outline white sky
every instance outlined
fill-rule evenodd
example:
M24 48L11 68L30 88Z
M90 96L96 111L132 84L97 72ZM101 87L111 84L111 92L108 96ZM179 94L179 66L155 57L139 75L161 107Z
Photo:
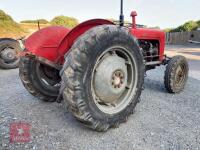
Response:
M31 0L0 0L0 8L13 17L16 21L20 21L26 19L34 19L43 18L49 20L55 16L60 15L72 16L76 18L81 22L88 19L97 18L113 18L118 19L119 13L119 8L120 0ZM159 26L162 28L171 27L175 27L187 21L192 20L200 20L200 0L124 0L124 13L126 17L125 20L131 20L130 13L132 10L136 10L138 14L137 23L146 25L151 26Z

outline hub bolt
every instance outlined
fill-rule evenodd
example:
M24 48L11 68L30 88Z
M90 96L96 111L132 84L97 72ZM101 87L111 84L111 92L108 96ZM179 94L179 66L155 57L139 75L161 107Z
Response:
M113 73L112 80L112 84L114 88L121 88L124 82L124 75L122 71L116 71Z

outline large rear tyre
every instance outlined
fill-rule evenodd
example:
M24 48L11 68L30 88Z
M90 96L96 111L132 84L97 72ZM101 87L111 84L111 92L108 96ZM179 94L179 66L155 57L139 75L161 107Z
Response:
M0 67L4 69L13 69L18 67L19 63L19 59L18 54L19 54L21 49L19 44L16 40L10 39L0 39Z
M133 113L137 103L139 102L140 97L144 80L144 70L145 70L142 53L140 51L137 41L129 32L126 28L124 28L112 25L102 25L94 28L86 32L76 41L65 59L66 61L61 71L63 96L64 100L69 105L69 111L82 123L88 127L98 131L105 131L112 127L116 127L121 123L126 121L129 115Z
M179 93L183 90L188 79L188 74L189 70L188 63L185 57L181 56L174 56L169 62L166 68L164 80L165 87L168 92L171 93Z
M60 83L61 78L60 78L59 74L59 70L57 70L53 68L48 66L41 63L35 59L27 56L20 58L19 71L19 75L22 82L24 86L29 92L29 93L38 98L45 101L52 102L56 101L56 99L59 93Z

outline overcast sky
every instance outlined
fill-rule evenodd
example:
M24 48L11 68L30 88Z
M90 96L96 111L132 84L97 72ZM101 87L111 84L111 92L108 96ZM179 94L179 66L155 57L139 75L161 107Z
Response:
M119 13L119 8L120 0L0 0L0 8L13 17L16 21L20 21L26 19L33 19L44 18L50 20L55 16L60 15L72 16L76 18L81 22L93 18L113 18L118 19ZM130 13L132 10L136 10L138 12L137 23L146 25L151 26L159 26L162 28L171 27L175 27L189 20L200 20L200 0L124 0L124 13L126 17L126 20L131 20Z

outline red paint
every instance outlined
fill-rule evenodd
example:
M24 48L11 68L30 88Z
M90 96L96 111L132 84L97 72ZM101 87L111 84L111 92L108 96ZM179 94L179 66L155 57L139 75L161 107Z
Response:
M114 26L114 23L110 21L102 19L91 19L93 20L89 20L80 24L70 31L65 37L62 41L58 49L59 51L59 57L61 58L59 58L62 63L63 61L63 57L69 50L73 44L78 38L79 37L84 33L90 29L97 26L102 25L109 24L113 24Z
M39 56L57 64L63 64L64 62L64 55L69 52L70 49L74 42L84 33L95 26L109 24L115 24L112 22L107 20L101 19L94 19L82 23L77 26L70 31L69 29L62 27L55 26L42 29L38 31L33 34L26 40L25 45L26 49L27 49L23 54L23 55L28 54ZM164 32L159 31L150 29L136 28L136 25L133 25L133 28L130 29L130 32L138 39L154 40L158 40L160 44L160 59L162 62L163 58L164 49L165 41L165 37ZM136 12L132 12L133 19L133 23L135 24L135 20Z
M131 27L130 31L132 34L133 35L139 40L157 40L159 43L159 49L160 61L163 61L164 57L163 58L164 53L165 43L165 33L162 31L153 29L137 28L136 25L136 19L137 13L136 11L132 11L131 13L132 21L132 29Z
M25 55L26 53L42 57L52 62L62 64L64 60L64 56L69 50L77 38L88 30L96 26L100 25L109 24L113 24L113 23L107 20L101 19L94 19L82 23L80 24L70 31L70 30L63 27L53 26L55 27L48 27L40 30L34 33L26 40L25 45L25 46L27 50L21 55Z
M141 39L146 40L158 40L159 42L159 49L160 61L162 61L164 59L163 54L164 56L165 40L165 33L159 30L152 29L138 28L133 28L129 30L131 31L130 32L139 40Z
M136 28L136 20L137 12L136 11L132 11L131 13L132 21L132 28Z
M66 36L69 31L70 30L63 27L53 26L52 27L48 27L40 30L34 33L29 37L26 39L25 44L25 48L28 50L24 53L31 53L31 54L45 58L51 61L55 61L57 58L58 52L58 48L61 43L63 38Z

